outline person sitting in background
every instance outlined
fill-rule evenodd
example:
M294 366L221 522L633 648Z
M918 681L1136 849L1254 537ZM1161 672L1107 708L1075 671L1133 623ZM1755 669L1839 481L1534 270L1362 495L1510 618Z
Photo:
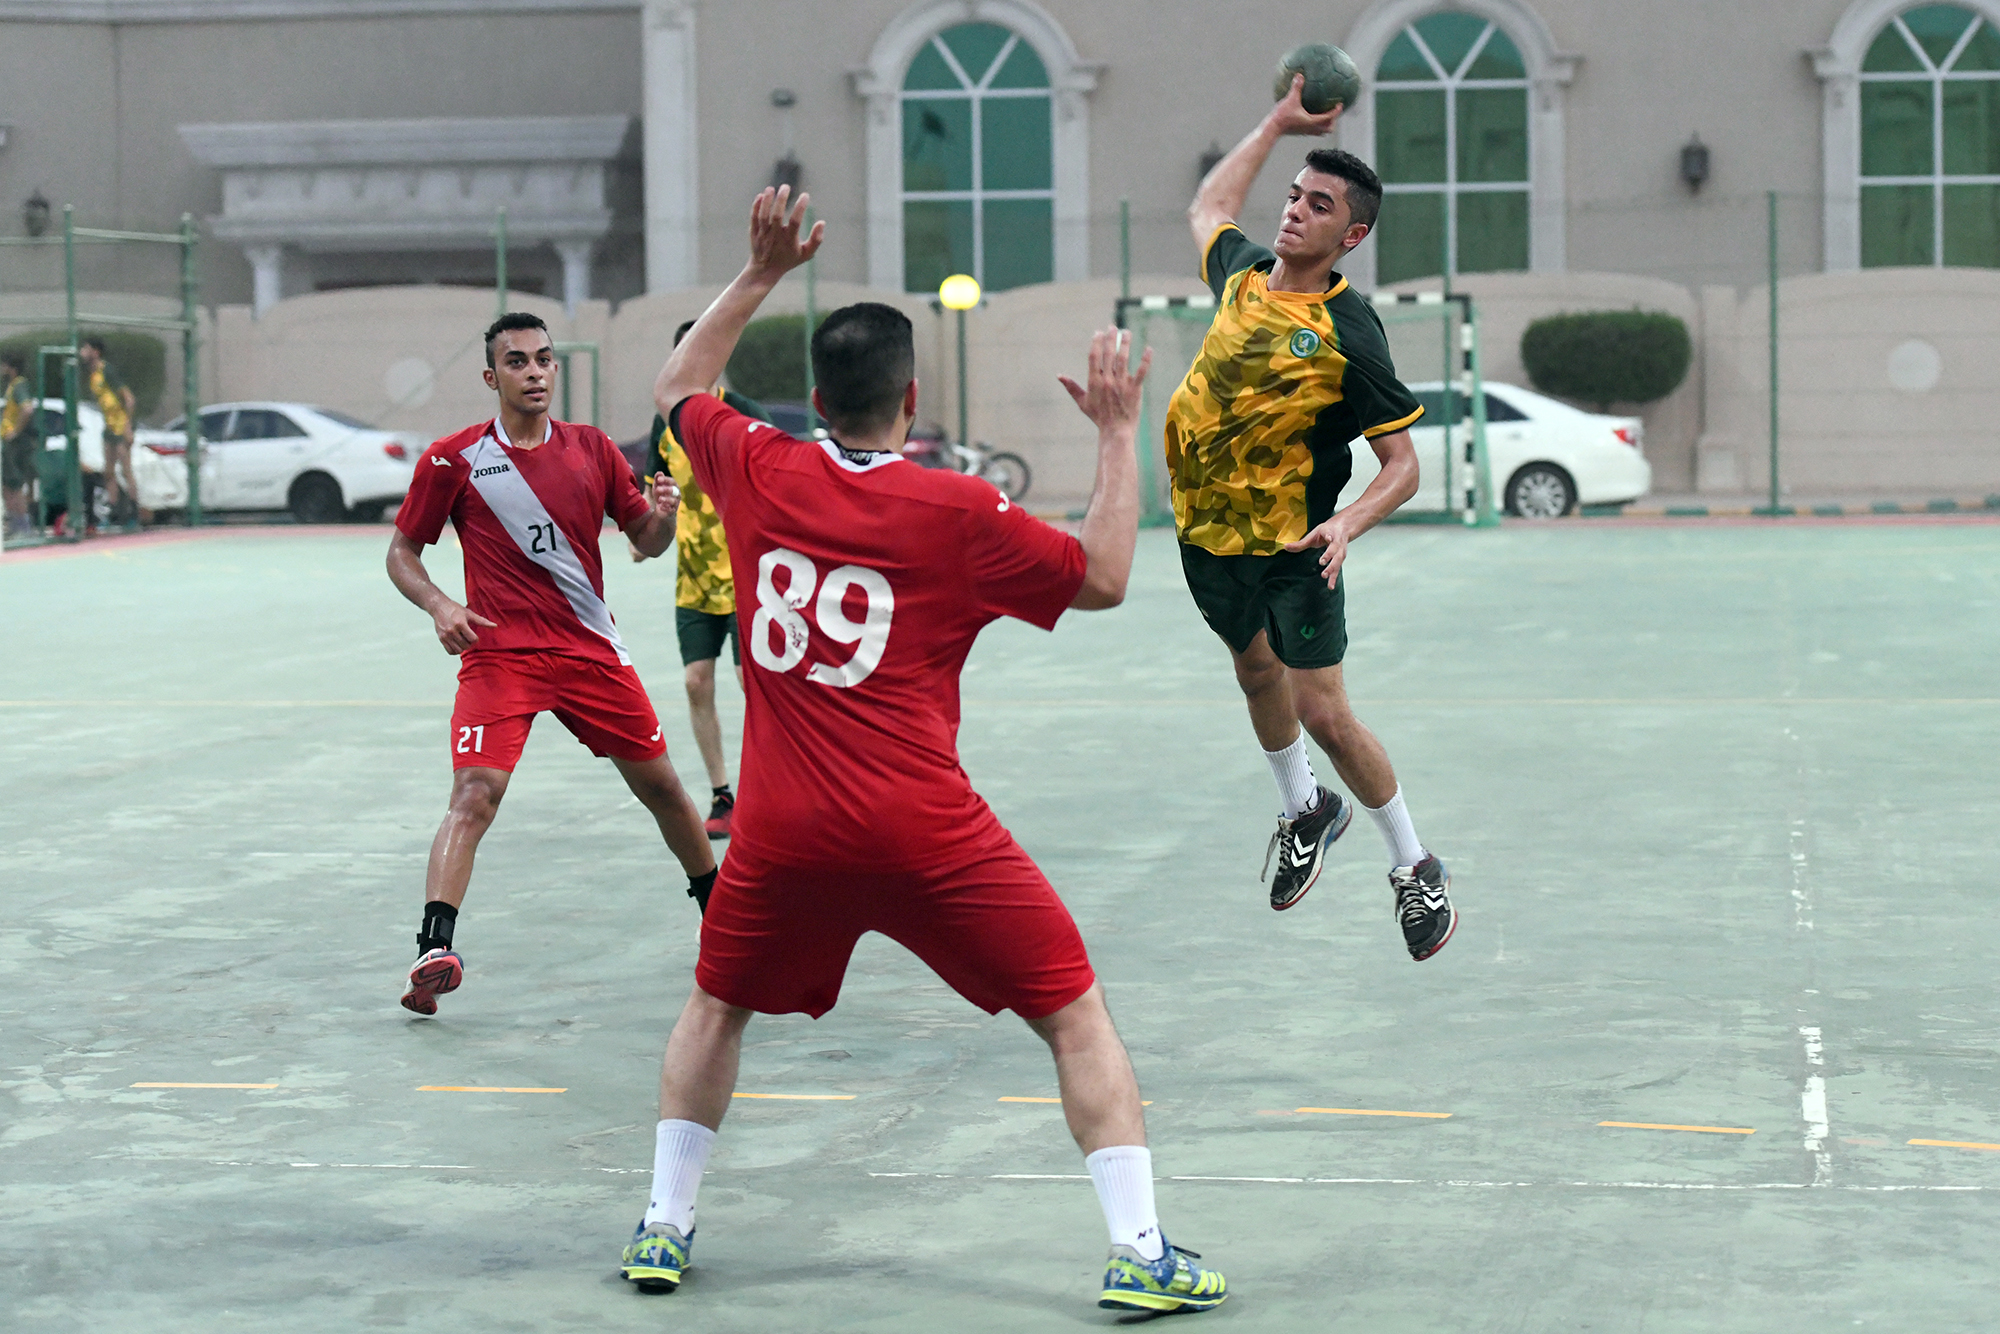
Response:
M40 444L38 404L31 384L26 375L26 357L16 352L0 353L0 433L0 489L4 489L5 533L9 536L30 531L33 526L29 511L30 487L35 478L36 452Z

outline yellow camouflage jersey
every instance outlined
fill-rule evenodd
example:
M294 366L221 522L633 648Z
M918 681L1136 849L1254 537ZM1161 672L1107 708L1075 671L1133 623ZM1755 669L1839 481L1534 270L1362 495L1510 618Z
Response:
M1218 555L1273 555L1331 516L1351 472L1350 442L1359 435L1372 438L1410 427L1424 411L1394 372L1385 332L1371 305L1339 276L1324 294L1271 291L1267 282L1276 257L1230 222L1217 230L1204 255L1203 275L1217 298L1216 312L1198 355L1168 407L1164 443L1180 540Z
M656 415L652 426L653 474L664 468L683 492L677 522L678 576L676 605L709 614L728 615L735 611L733 579L723 525L712 501L706 496L693 476L690 461L661 417ZM755 419L770 421L763 408L753 400L720 388L713 392L731 408Z
M131 435L131 425L123 399L124 382L109 365L100 362L97 368L88 375L84 390L87 397L96 403L103 417L105 435L121 438Z

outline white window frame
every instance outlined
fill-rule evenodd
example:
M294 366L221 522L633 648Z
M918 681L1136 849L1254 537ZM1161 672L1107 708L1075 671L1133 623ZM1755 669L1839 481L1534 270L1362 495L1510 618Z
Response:
M1836 24L1827 46L1809 53L1822 83L1823 193L1824 269L1829 272L1854 271L1861 267L1860 172L1861 151L1860 82L1903 80L1914 82L1929 78L1933 83L1933 174L1923 176L1866 178L1871 185L1936 184L1933 209L1933 267L1943 267L1942 154L1942 77L1935 73L1862 74L1861 65L1878 34L1903 12L1922 7L1922 0L1857 0ZM2000 0L1944 0L1979 16L2000 28ZM1949 177L1958 184L2000 183L2000 178L1984 176Z
M854 90L865 102L868 282L872 287L904 291L902 85L910 64L933 37L960 23L984 22L1007 28L1035 50L1048 74L1051 105L1052 189L1048 192L987 192L987 198L1046 197L1053 198L1053 276L1055 281L1078 281L1089 277L1089 93L1094 90L1102 64L1083 60L1061 25L1031 0L924 0L901 13L883 29L864 68L850 72Z
M1053 130L1053 89L1045 85L1036 88L992 89L988 85L1024 39L1018 31L1012 33L981 77L976 80L942 38L942 32L933 35L924 46L938 52L962 85L956 89L903 90L899 92L899 127L905 103L954 100L970 102L970 188L965 190L901 191L902 202L970 202L973 207L973 275L984 288L988 283L985 267L984 205L987 201L1050 200L1053 215L1053 174L1048 188L994 190L985 188L983 180L983 118L980 104L987 100L1046 100L1050 105L1050 123Z
M1512 40L1524 63L1528 93L1529 177L1529 272L1562 272L1566 267L1566 197L1564 173L1564 101L1581 57L1560 51L1549 27L1537 12L1519 0L1377 0L1357 19L1344 44L1361 74L1362 90L1355 107L1343 112L1338 124L1341 146L1374 165L1376 158L1373 94L1378 85L1374 74L1389 46L1403 29L1434 13L1460 12L1491 21ZM1365 240L1340 266L1357 290L1370 291L1376 287L1376 248ZM1479 183L1451 187L1461 191L1520 189L1513 183ZM1478 81L1457 86L1520 86L1519 81ZM1435 191L1436 185L1412 187L1414 191ZM1451 161L1448 174L1456 177L1456 160ZM1455 126L1448 121L1447 136L1455 136ZM1455 235L1452 256L1456 263Z

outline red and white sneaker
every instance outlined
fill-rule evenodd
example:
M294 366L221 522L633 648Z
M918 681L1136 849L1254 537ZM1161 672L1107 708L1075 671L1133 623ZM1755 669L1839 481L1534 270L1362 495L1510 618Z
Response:
M436 998L457 989L463 981L464 971L462 959L453 950L435 947L420 957L409 972L409 988L399 1001L403 1007L417 1014L427 1016L434 1015L437 1010Z

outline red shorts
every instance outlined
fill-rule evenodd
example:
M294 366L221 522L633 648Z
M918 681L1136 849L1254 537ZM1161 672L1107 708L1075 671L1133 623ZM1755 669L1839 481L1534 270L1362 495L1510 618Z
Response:
M662 730L635 669L571 655L534 651L471 654L463 658L449 736L454 768L487 767L513 771L537 713L549 711L596 756L635 762L651 761L666 753Z
M855 942L864 932L877 931L905 946L967 1000L992 1014L1009 1008L1027 1020L1046 1017L1080 997L1096 979L1071 915L1037 866L999 825L982 856L937 870L879 870L780 866L731 847L703 917L696 980L703 991L729 1004L764 1013L804 1012L816 1018L834 1008Z

